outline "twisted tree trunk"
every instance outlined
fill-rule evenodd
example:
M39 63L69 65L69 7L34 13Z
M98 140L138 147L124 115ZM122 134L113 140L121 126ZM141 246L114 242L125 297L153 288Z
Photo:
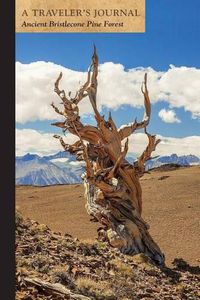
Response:
M133 255L137 253L145 253L158 264L164 263L164 256L161 252L158 246L151 237L148 231L148 226L141 217L142 209L142 192L139 180L145 171L145 162L151 158L151 154L154 150L159 141L147 132L146 128L149 123L151 111L150 101L147 86L147 75L145 74L144 82L141 89L144 96L145 115L141 122L136 121L128 125L117 128L110 114L107 121L99 114L96 104L98 65L98 57L94 46L94 53L92 57L92 62L88 72L87 81L76 94L74 98L70 98L71 92L67 97L64 91L59 89L59 83L62 77L62 72L55 83L55 91L61 99L65 110L61 111L52 103L54 110L65 117L65 121L52 124L59 127L66 131L66 130L79 137L79 141L72 145L66 144L60 136L56 135L54 137L59 139L63 148L73 154L76 154L77 160L84 160L86 163L86 171L83 177L85 189L86 202L86 208L93 221L97 221L102 224L98 231L100 239L105 239L114 247L119 248L122 253ZM125 159L128 149L128 137L137 130L143 128L148 137L149 142L146 148L137 161L131 164ZM87 96L88 96L92 106L97 124L97 127L82 124L79 114L78 103ZM121 145L124 138L126 141L124 147Z

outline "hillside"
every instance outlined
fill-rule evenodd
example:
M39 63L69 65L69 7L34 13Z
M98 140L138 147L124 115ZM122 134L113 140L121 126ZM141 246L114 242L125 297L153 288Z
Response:
M144 255L140 254L133 257L121 254L116 250L112 249L105 243L96 242L95 244L82 243L68 234L62 235L54 233L46 226L29 219L23 219L21 215L17 212L16 217L16 300L59 300L63 299L86 300L113 300L166 299L182 299L195 300L200 296L199 291L200 286L199 275L200 269L197 267L192 267L182 260L174 259L173 268L162 267L158 268Z
M160 246L165 254L167 264L170 265L175 258L182 258L189 263L193 265L198 265L200 257L198 255L200 247L199 236L200 190L200 167L195 166L187 168L181 168L171 171L153 171L143 177L141 181L143 192L143 217L149 223L151 235ZM24 216L25 216L47 225L54 231L61 232L62 234L69 233L83 241L94 242L97 235L96 231L97 227L97 223L91 223L85 209L84 189L82 185L77 184L73 185L61 185L45 187L38 187L16 186L16 204Z

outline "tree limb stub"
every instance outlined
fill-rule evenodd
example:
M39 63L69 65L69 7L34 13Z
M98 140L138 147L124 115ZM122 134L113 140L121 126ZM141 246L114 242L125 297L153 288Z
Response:
M85 83L76 93L74 98L66 97L65 91L59 89L59 84L63 74L61 73L55 83L55 91L62 100L64 108L63 112L59 111L53 103L52 106L56 113L64 116L65 122L57 122L53 124L77 136L80 140L71 145L65 143L61 136L53 136L59 140L64 150L76 155L77 160L82 160L86 162L86 172L82 177L84 181L87 212L91 215L94 221L98 221L101 225L99 238L107 239L111 246L116 247L123 253L133 255L141 252L146 254L154 261L159 264L164 264L164 256L158 246L151 237L148 231L149 227L143 219L141 215L142 211L142 191L140 183L140 178L145 172L145 162L151 158L151 154L155 149L159 141L155 136L148 133L146 128L149 123L151 114L151 107L149 95L147 87L147 74L145 74L143 83L141 89L144 99L145 114L142 122L134 122L118 129L110 114L107 121L99 112L97 106L97 94L98 58L95 46L91 64L88 70L87 79ZM143 128L148 138L148 144L145 150L134 164L130 164L126 159L126 155L128 150L128 137L140 128ZM97 124L95 126L83 124L80 117L78 103L88 95L92 107ZM124 148L122 145L122 141L127 138Z
M25 277L24 280L28 285L34 286L43 290L46 294L50 294L62 296L67 297L64 299L81 300L90 300L92 299L83 295L77 294L76 294L72 292L60 283L55 283L53 284L42 280L38 278L33 278Z

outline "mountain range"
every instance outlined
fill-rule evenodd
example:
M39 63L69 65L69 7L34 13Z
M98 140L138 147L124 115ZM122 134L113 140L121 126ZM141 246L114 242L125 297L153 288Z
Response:
M38 155L29 153L23 156L16 157L16 172L15 181L17 185L30 185L43 186L61 184L71 184L78 183L82 182L81 175L85 171L84 162L78 162L74 156L64 151L61 151L56 154L42 157ZM163 156L147 161L146 166L146 170L158 167L165 164L177 164L181 166L200 165L200 160L197 156L193 155L188 155L180 156L173 154L169 156ZM126 158L132 163L133 159L129 157Z
M169 156L162 156L155 159L150 159L152 160L147 161L145 166L146 168L146 170L150 170L150 169L159 167L166 164L176 164L182 166L200 165L200 160L197 156L193 155L188 155L178 156L177 154L173 154Z
M68 184L79 183L82 181L80 176L84 171L83 163L76 161L76 158L68 153L60 151L54 155L45 156L41 157L37 155L29 153L25 155L20 157L16 157L16 170L15 181L17 185L33 185L42 186L60 184Z

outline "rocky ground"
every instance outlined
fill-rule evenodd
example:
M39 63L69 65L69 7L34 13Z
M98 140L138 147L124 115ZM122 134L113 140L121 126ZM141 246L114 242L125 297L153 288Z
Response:
M168 300L182 299L193 300L200 299L200 284L199 282L200 268L196 266L190 266L183 260L179 259L175 259L172 268L164 267L158 268L145 256L140 254L133 257L122 255L116 250L112 249L105 243L97 242L93 244L83 243L67 234L63 235L53 232L45 225L29 219L23 219L21 215L17 211L16 219L16 300L45 300L78 299L82 300L93 299L117 299L121 300L158 299Z
M143 209L142 216L150 227L150 234L160 247L166 258L166 264L172 268L172 263L175 258L182 258L190 264L194 266L198 265L200 261L199 253L200 245L199 233L200 229L200 166L192 166L194 167L180 168L173 170L164 170L157 169L145 175L141 178L141 182L143 197ZM91 222L85 208L84 188L82 183L77 185L61 185L44 187L20 186L16 186L16 205L23 215L40 223L45 224L55 232L68 233L84 242L94 243L97 236L98 223Z

